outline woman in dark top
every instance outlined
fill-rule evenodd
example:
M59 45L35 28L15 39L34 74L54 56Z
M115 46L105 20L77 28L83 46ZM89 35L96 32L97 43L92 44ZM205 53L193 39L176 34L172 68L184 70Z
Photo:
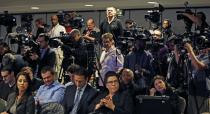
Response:
M95 113L110 114L132 114L133 108L133 103L132 99L130 95L127 91L120 91L119 86L120 88L119 80L116 73L114 71L110 71L106 73L105 77L104 82L108 91L103 94L99 95L95 100L90 106L90 110L94 110Z
M35 104L33 96L31 94L31 89L30 91L31 85L31 81L29 75L22 72L21 72L17 75L17 79L16 83L17 87L15 92L10 94L7 101L7 107L6 111L1 113L2 114L34 114L35 112Z
M149 95L152 96L169 96L169 101L172 107L173 114L180 114L184 113L185 105L186 105L185 100L185 99L178 96L175 92L173 88L167 83L166 84L165 80L163 76L160 76L158 75L154 77L152 81L151 87L149 91Z

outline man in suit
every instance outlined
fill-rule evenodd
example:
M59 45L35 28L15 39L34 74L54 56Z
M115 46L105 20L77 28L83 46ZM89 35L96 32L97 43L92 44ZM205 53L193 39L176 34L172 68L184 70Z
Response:
M97 93L98 92L89 85L88 84L88 75L87 71L83 68L81 66L81 68L76 70L73 75L74 85L71 85L66 88L64 97L63 101L64 111L65 109L65 114L88 114L89 112L88 107L93 100L96 97Z
M30 57L33 62L31 64L29 63L33 69L34 71L35 77L40 78L41 78L41 69L46 66L51 66L49 67L54 68L56 63L56 55L54 50L50 48L48 42L49 44L49 36L48 36L45 34L40 34L37 40L38 45L39 43L40 48L40 52L35 52L31 53Z

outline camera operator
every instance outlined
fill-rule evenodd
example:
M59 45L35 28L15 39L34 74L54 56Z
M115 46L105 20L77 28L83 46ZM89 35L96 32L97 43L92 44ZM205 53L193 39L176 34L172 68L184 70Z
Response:
M189 84L189 96L188 113L191 114L198 114L206 112L210 112L210 90L210 86L209 67L210 63L209 52L209 48L205 49L204 53L202 53L197 56L196 56L190 43L186 43L185 45L185 49L186 48L190 58L192 66L192 76L190 77Z
M59 24L58 17L57 15L52 15L54 16L51 16L52 27L50 31L48 33L50 37L51 38L55 37L59 37L62 35L60 34L61 32L66 33L66 30L64 26L63 28L63 26Z
M177 42L176 39L170 39L167 43L168 46L171 53L168 54L168 58L167 59L168 63L168 67L166 81L173 87L175 87L178 94L186 99L187 99L188 95L187 96L188 90L187 88L188 84L188 77L189 75L188 70L189 62L188 58L184 49L181 45L179 41L179 43L175 43Z
M74 56L75 60L75 64L79 64L78 65L83 67L86 68L87 68L87 63L88 63L86 44L83 37L81 35L80 31L77 29L73 29L70 33L70 35L73 41L71 47L70 45L72 55ZM64 52L65 54L65 51Z
M139 87L143 89L143 88L147 88L150 84L150 82L153 76L153 72L152 61L153 59L151 53L145 50L146 46L146 40L148 39L142 38L136 38L134 44L134 48L132 52L128 54L125 58L124 68L128 68L132 70L134 73L134 79L136 83L137 83Z
M116 44L117 44L118 38L123 35L123 28L120 20L117 18L116 13L116 8L112 7L107 7L106 10L106 16L107 16L105 20L100 24L100 28L101 34L108 33L109 33L113 34L113 38Z
M134 21L130 19L127 19L125 22L125 29L126 31L130 31L134 26Z
M206 15L202 12L197 12L196 14L184 13L182 14L187 17L191 20L191 21L197 25L197 30L200 30L201 35L205 30L207 28L209 28L209 26L206 21Z
M37 37L38 39L39 34L48 32L46 30L46 25L43 20L42 18L39 18L35 20L35 24L37 28L36 37L35 35L34 41L36 41Z
M95 25L95 20L94 22L93 18L89 18L86 23L87 27L83 32L83 37L86 41L91 42L95 42L97 44L99 41L99 36L100 32L99 27L98 29Z
M49 40L49 36L48 35L43 33L38 36L37 43L38 43L40 47L39 52L34 51L30 53L29 52L29 56L31 60L30 62L29 60L29 65L33 68L35 76L36 77L41 79L41 69L46 66L51 66L49 67L54 68L55 66L56 59L56 55L54 51L50 48L48 44Z
M9 54L7 53L11 54L14 54L13 50L12 52L8 44L4 42L0 42L0 71L3 67L3 59L4 55ZM0 78L1 78L1 77L0 76Z

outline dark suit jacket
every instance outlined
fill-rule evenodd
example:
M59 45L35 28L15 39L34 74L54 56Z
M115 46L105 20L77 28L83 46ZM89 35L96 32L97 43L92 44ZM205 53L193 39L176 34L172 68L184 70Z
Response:
M39 65L38 74L38 78L42 79L41 76L41 69L46 66L50 66L50 67L54 68L56 60L56 56L55 51L54 51L50 48L48 48L45 53L42 59L40 58L38 63Z
M87 85L81 98L80 102L78 106L78 110L77 114L88 114L89 112L88 107L96 96L97 96L97 91L94 89L89 85ZM75 85L71 85L66 88L64 97L63 101L62 105L63 104L65 112L65 114L69 114L72 110L74 105L74 100L76 92L76 87Z
M35 112L35 102L33 96L29 96L25 95L21 101L17 104L16 110L17 114L34 114ZM9 113L10 113L9 111L12 106L15 102L16 98L16 93L11 93L8 98L7 102L8 104L7 103L7 107L6 111Z
M132 98L130 94L129 95L128 91L118 91L112 98L113 102L115 106L114 112L110 109L104 106L100 107L99 109L95 111L98 114L132 114L133 112L133 107L134 107ZM109 93L104 93L97 96L97 97L92 103L89 107L90 110L94 110L96 105L97 104L99 103L101 99L106 97L108 94Z

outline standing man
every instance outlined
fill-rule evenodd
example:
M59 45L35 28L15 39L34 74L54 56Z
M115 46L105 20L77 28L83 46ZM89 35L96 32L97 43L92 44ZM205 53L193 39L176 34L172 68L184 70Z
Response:
M33 68L35 76L35 77L40 78L41 78L41 69L46 66L51 66L49 67L54 68L56 63L56 56L55 51L50 48L48 44L49 42L49 36L48 36L45 34L40 34L37 40L38 45L39 43L40 48L40 52L35 52L31 53L31 56L30 57L32 61L29 62L29 65Z
M197 56L196 56L192 46L188 43L186 43L185 46L186 50L187 48L188 55L190 58L192 66L192 75L189 80L189 87L188 106L188 114L203 114L209 112L210 112L210 71L209 67L210 63L209 57L210 57L209 51L210 49L208 48L205 49L204 53L202 53Z
M95 25L94 19L93 18L89 18L86 23L87 28L84 30L83 34L83 38L88 41L91 42L97 42L98 44L99 38L100 31L99 28L98 29Z
M92 101L93 101L97 94L97 91L94 89L89 85L88 84L88 75L87 71L83 68L82 67L80 68L75 70L73 77L74 83L74 85L69 85L66 89L63 101L64 111L65 109L65 114L88 114L89 112L88 105L90 105Z
M171 37L173 34L171 27L171 21L169 19L165 19L163 22L162 29L162 36L164 40L164 44L165 43L168 41L169 37Z
M100 25L100 28L101 34L108 33L108 32L112 34L113 36L113 38L116 44L117 44L118 38L123 35L123 29L121 21L118 18L117 20L116 12L116 8L112 7L107 7L106 12L107 17L106 18Z
M44 19L40 18L35 20L35 24L37 28L37 30L36 35L34 41L36 41L37 37L38 39L39 34L44 33L46 33L46 26L45 28L46 25L43 20Z
M51 15L52 28L48 33L50 36L50 38L56 37L60 37L61 36L61 32L66 33L66 31L65 26L64 28L61 24L60 26L57 15L53 15L52 17Z
M120 51L116 48L114 44L115 44L113 37L114 36L110 33L106 33L102 35L102 39L103 45L105 49L102 53L100 59L100 67L101 65L100 73L101 77L99 77L99 86L102 87L101 89L103 88L104 84L103 86L105 74L109 71L114 71L116 72L123 68L124 60L124 58Z

